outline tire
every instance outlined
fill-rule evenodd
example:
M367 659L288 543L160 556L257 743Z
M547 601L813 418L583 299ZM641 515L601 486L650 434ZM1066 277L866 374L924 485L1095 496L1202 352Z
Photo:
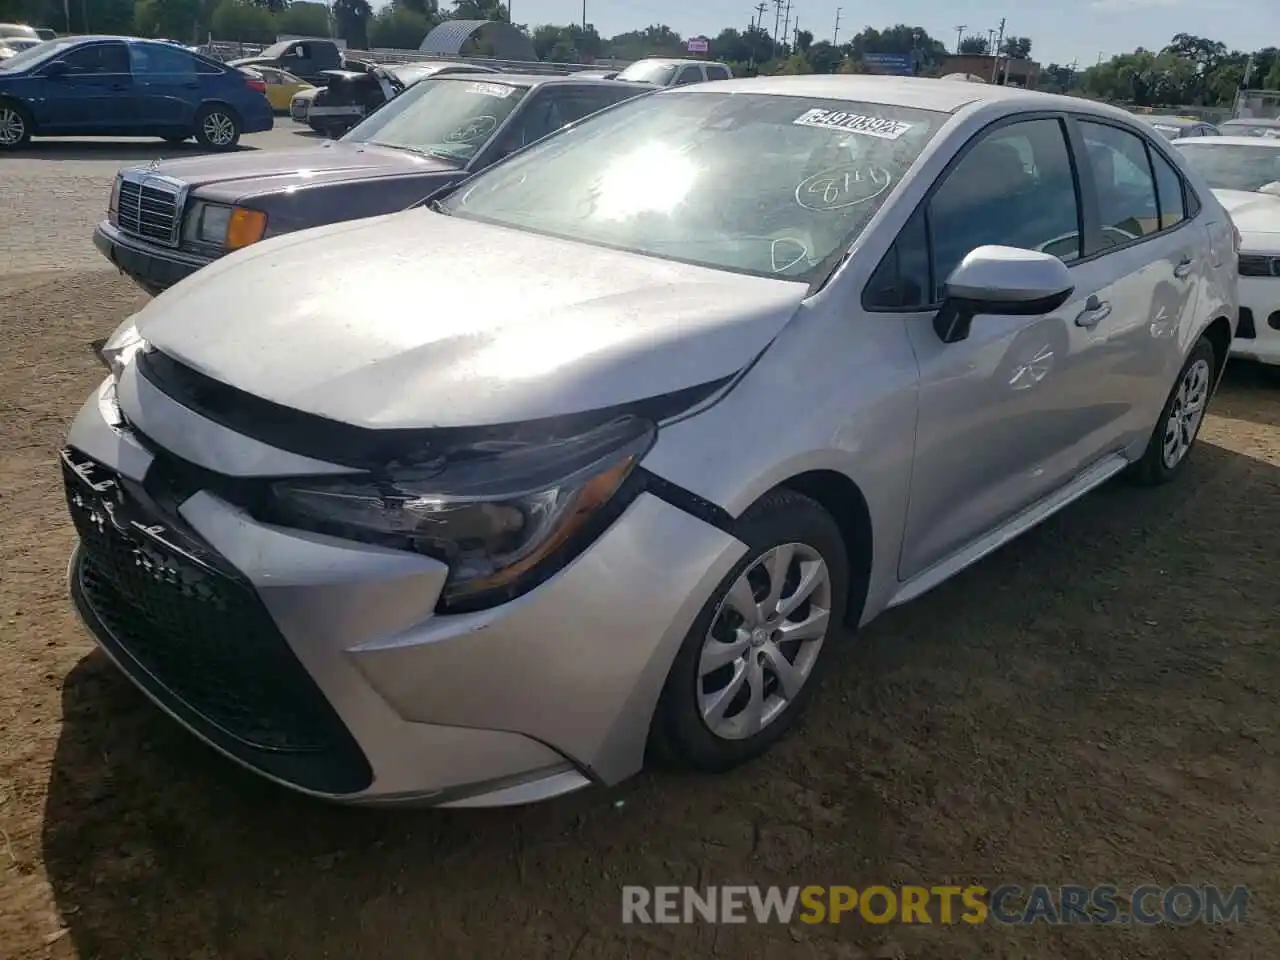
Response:
M12 100L0 99L0 151L21 149L29 143L34 129L34 122L28 110L21 104Z
M1185 467L1195 443L1216 384L1218 363L1212 345L1203 335L1197 342L1180 370L1142 458L1129 469L1128 477L1141 486L1157 486L1173 480ZM1173 433L1175 421L1182 423L1181 435L1175 446ZM1197 406L1188 415L1186 399L1189 393Z
M744 514L735 533L750 549L722 581L699 614L674 659L651 725L650 758L674 766L709 772L729 770L766 752L797 724L831 660L832 634L840 629L848 602L849 562L841 532L829 513L813 500L784 488L768 493ZM767 625L749 633L739 608L757 609L740 591L750 586L754 600L761 601L774 582L768 569L789 550L793 559L786 564L781 599L784 604L811 573L825 571L825 577L787 619L775 620L773 626L821 621L820 607L828 611L823 629L808 640L774 642L778 632ZM788 696L778 673L755 665L782 655L800 682ZM703 671L703 651L713 642L727 665ZM763 723L757 728L748 722L757 684L760 688ZM741 673L746 675L736 695L724 696ZM809 564L820 558L825 568L800 567L798 561ZM731 644L720 644L717 638L732 639Z
M237 146L241 135L241 126L239 118L233 110L219 104L211 104L203 107L197 115L195 126L195 138L201 145L214 150L231 150Z

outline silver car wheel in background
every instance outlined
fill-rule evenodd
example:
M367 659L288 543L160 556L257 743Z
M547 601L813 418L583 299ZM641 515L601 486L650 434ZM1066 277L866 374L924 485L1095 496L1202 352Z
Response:
M1195 439L1202 422L1208 399L1211 374L1208 362L1202 359L1195 362L1186 370L1179 385L1168 417L1162 446L1163 460L1166 467L1171 469L1179 464L1190 448Z
M17 110L9 107L2 107L0 111L0 145L11 146L18 144L24 139L26 132L25 120Z
M219 146L229 145L235 139L235 122L227 115L219 111L211 111L205 116L203 124L203 131L207 140L212 144Z
M772 548L743 570L719 605L703 642L698 670L698 710L709 730L721 739L740 740L754 736L778 718L791 705L809 677L829 630L832 590L827 564L816 550L803 543L786 543Z

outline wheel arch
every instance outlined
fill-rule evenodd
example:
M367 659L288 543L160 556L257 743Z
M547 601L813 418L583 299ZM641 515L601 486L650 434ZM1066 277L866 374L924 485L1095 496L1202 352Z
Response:
M1213 348L1215 357L1215 382L1220 380L1228 359L1234 331L1230 319L1223 315L1219 315L1207 325L1202 336L1207 338Z
M854 628L860 622L868 593L874 553L874 534L869 506L859 486L844 473L828 469L814 469L793 476L776 485L814 500L830 514L840 529L849 562L849 591L845 625Z

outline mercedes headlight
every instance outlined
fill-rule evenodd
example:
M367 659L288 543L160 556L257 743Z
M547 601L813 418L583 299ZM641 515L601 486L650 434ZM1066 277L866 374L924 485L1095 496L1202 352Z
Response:
M422 553L446 563L450 567L440 604L441 612L477 609L507 601L539 584L575 556L614 519L631 497L618 495L654 440L656 428L650 421L624 418L573 437L545 443L478 445L451 452L434 463L414 468L391 468L376 477L290 479L272 484L262 519L281 525Z
M260 211L238 206L199 201L192 204L184 222L184 241L222 247L228 250L235 250L259 241L265 236L268 215Z

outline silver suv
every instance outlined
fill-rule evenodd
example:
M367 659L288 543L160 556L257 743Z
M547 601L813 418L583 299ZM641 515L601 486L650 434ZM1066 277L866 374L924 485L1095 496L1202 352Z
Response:
M689 59L667 58L646 58L631 64L617 75L616 79L650 84L663 87L680 86L698 83L732 79L732 70L724 63Z
M225 754L268 777L313 795L350 802L521 803L631 776L649 755L722 771L766 751L796 723L847 630L925 592L1115 475L1161 484L1183 471L1230 348L1237 308L1236 241L1229 216L1170 146L1144 123L1102 104L999 87L883 77L812 76L729 81L641 96L563 129L414 210L273 238L225 257L146 305L104 347L109 375L75 419L62 460L68 503L80 537L68 574L76 606L102 646L156 703Z

